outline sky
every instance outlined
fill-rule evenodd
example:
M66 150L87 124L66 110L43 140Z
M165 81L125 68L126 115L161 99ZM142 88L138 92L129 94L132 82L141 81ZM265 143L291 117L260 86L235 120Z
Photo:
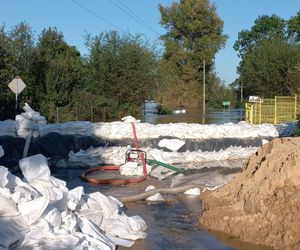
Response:
M66 42L70 45L76 46L82 55L89 53L84 44L86 34L97 35L104 31L113 30L117 30L122 33L129 32L133 34L139 33L145 35L145 38L159 49L162 49L162 43L158 37L167 31L160 25L160 19L159 4L165 6L169 6L176 0L0 0L0 25L5 25L8 31L14 26L23 21L25 21L31 27L35 34L36 38L44 28L55 27L64 34ZM233 44L237 40L239 32L244 29L251 29L256 18L262 15L270 15L275 14L282 18L287 19L295 15L300 9L300 0L210 0L210 2L215 4L219 16L224 22L224 34L228 35L229 37L224 48L217 53L215 60L215 70L218 76L228 84L234 81L238 76L236 70L240 60L237 55L237 53L233 48Z

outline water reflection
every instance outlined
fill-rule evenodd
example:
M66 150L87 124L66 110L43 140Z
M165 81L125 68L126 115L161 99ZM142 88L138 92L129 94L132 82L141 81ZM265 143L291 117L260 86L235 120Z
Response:
M198 107L188 108L186 113L182 114L158 115L154 113L145 111L144 118L145 122L153 124L166 123L198 123L202 124L204 120L204 124L221 124L231 122L236 123L244 119L244 114L243 109L217 109L211 108L207 109L205 117L204 115L203 117L201 108Z

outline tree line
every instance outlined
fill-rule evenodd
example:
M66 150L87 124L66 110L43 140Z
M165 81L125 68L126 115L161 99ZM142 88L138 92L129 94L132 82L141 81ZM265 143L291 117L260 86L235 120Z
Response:
M269 96L276 94L287 95L299 89L299 17L299 13L287 21L275 16L263 16L258 18L251 30L242 30L234 46L242 59L238 69L240 77L229 86L224 85L214 70L214 59L217 52L224 47L227 37L223 32L223 22L216 12L216 7L208 0L180 0L168 6L159 6L161 17L160 23L167 30L161 37L164 46L160 49L148 42L144 36L139 34L126 34L115 31L104 31L96 35L86 34L84 46L88 49L87 55L82 55L76 47L70 45L66 42L63 34L54 27L45 28L37 37L31 27L25 21L9 29L4 25L0 27L0 119L14 118L15 112L14 107L15 97L6 85L18 74L27 86L20 96L20 107L25 101L46 116L49 120L54 121L57 106L66 111L64 115L69 119L75 119L74 113L68 111L80 106L87 117L91 106L102 111L97 114L111 120L130 114L139 116L143 100L151 99L170 107L197 105L202 103L202 94L203 61L207 62L205 70L207 89L206 102L213 106L221 106L224 100L230 101L235 105L242 86L245 94Z
M243 87L244 96L255 95L267 98L272 98L277 95L285 96L289 95L300 94L300 10L296 15L287 20L285 20L275 15L268 16L264 15L257 18L250 30L243 30L238 34L238 38L234 45L234 47L241 59L239 66L237 70L240 76L232 85L240 92Z

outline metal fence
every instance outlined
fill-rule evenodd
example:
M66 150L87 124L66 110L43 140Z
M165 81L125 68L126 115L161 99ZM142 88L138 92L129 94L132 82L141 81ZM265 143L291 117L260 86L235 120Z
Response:
M92 106L86 107L82 106L78 106L76 107L57 107L56 106L55 111L50 114L49 118L52 122L56 122L77 121L81 121L100 122L104 122L109 121L108 111L108 107L104 106Z
M263 98L258 101L260 102L249 102L245 104L245 109L246 121L252 124L272 123L275 124L291 121L295 121L298 113L300 113L300 100L299 96L295 95L296 96L277 96L273 99L265 99Z

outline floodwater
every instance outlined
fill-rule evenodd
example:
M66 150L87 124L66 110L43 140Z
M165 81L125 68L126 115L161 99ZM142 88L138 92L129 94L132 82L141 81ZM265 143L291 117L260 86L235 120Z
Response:
M164 196L165 201L161 202L153 202L141 201L133 203L125 204L127 208L126 215L140 215L145 221L148 227L147 232L147 238L143 240L137 240L131 249L136 250L167 250L171 249L224 250L229 250L233 249L242 250L269 250L273 248L242 242L232 237L218 232L209 232L201 227L198 222L201 211L201 203L199 197L189 197L183 194L176 195ZM54 169L51 173L55 176L66 181L68 188L73 188L80 185L84 187L86 193L99 191L107 195L118 197L128 196L136 194L143 193L145 189L148 185L153 185L157 188L164 187L169 187L171 183L171 179L159 181L150 177L144 182L135 184L131 184L122 186L94 185L82 181L78 178L84 169ZM228 109L224 110L208 109L207 114L203 117L199 108L193 108L188 110L185 114L157 115L151 112L146 112L145 117L145 122L154 124L161 123L176 123L180 122L199 123L203 122L206 124L213 123L217 124L231 122L238 122L243 120L243 111L240 109ZM197 178L197 183L205 184L213 181L212 179L221 180L234 175L237 169L233 170L220 166L215 168L196 170L186 177L189 184L192 178ZM119 247L118 250L124 250L129 248Z
M224 234L209 232L201 227L198 222L201 210L201 205L199 197L190 197L184 194L164 196L165 201L161 202L153 202L141 201L133 203L124 204L127 209L126 214L130 216L133 215L140 215L145 221L148 227L147 232L147 238L142 240L137 240L131 250L142 250L146 249L153 250L182 249L217 250L215 249L226 250L236 249L239 250L270 250L271 248L251 244L240 241ZM116 197L122 197L142 193L148 185L153 185L158 188L170 186L171 179L167 179L160 181L153 178L148 178L145 182L120 186L96 185L91 184L81 181L79 176L84 169L56 169L51 173L56 177L65 180L69 189L73 188L80 185L84 187L86 193L100 191L106 195L110 195ZM217 178L236 173L236 170L230 170L220 167L218 168L198 170L198 176L203 176L203 179L197 177L197 183L206 183L205 177L208 173ZM187 179L190 183L190 176L195 175L195 170ZM119 247L118 250L124 250L129 248Z
M208 108L205 115L203 117L201 108L197 107L191 107L186 110L186 113L177 114L163 115L158 115L153 113L154 109L149 109L145 111L144 118L145 122L153 124L166 123L176 123L185 122L190 123L211 124L219 124L231 122L236 123L242 121L244 118L244 113L243 109L233 109L229 108L225 109L220 109Z

